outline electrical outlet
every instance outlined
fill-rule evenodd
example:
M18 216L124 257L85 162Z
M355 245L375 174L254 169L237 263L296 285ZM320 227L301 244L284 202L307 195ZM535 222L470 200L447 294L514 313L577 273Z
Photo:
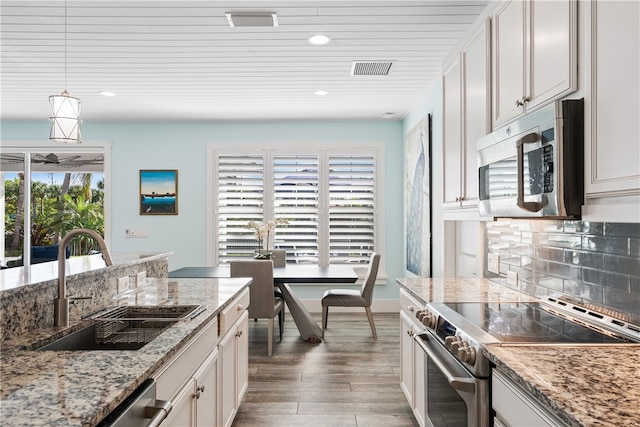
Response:
M496 274L499 274L500 272L499 270L500 258L499 254L489 253L488 252L487 259L487 270Z
M509 285L516 286L518 285L518 273L513 271L508 271L507 274L507 282Z
M129 276L125 276L120 278L119 277L117 284L117 293L119 294L129 290L129 285L130 283Z
M140 287L145 285L146 283L146 271L141 271L143 272L138 272L136 275L136 287Z

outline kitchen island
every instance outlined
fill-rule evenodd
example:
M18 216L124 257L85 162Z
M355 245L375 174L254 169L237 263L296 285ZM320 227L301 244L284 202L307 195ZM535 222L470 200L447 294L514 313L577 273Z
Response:
M493 365L495 370L504 375L536 400L544 409L568 426L577 427L608 426L606 427L640 426L640 344L605 345L531 344L486 345L483 352ZM536 298L485 279L439 279L403 278L397 280L402 292L406 292L421 306L431 303L451 303L474 302L484 303L535 302Z
M34 351L37 347L52 339L81 327L86 320L65 329L46 327L31 331L20 336L3 341L0 359L0 372L2 380L0 387L0 423L4 426L92 426L97 424L112 411L143 382L149 378L205 327L217 319L219 314L249 285L250 279L164 279L148 279L148 284L120 300L120 304L137 305L172 305L197 304L206 306L206 310L193 319L177 322L139 350L107 351Z

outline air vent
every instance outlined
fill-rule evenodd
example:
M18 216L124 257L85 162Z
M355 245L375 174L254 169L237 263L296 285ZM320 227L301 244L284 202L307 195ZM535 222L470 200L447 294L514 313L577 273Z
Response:
M351 76L385 76L389 74L393 61L353 61L351 71Z
M237 13L232 12L229 12L225 14L231 27L278 27L278 21L276 13L268 12Z

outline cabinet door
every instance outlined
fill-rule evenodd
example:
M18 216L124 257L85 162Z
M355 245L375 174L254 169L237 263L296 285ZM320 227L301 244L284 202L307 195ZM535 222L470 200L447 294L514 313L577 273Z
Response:
M248 388L248 319L248 312L245 312L238 321L236 345L236 355L237 383L236 387L237 393L237 406L238 408Z
M526 109L530 110L577 89L577 2L573 0L551 1L542 1L534 0L529 2L530 29L529 40L530 52L528 56L527 82L525 94L529 99L526 104Z
M196 427L195 412L195 401L194 397L195 389L195 381L191 378L183 388L179 392L173 400L172 403L173 406L166 419L160 425L164 427L173 427L177 426L184 427Z
M455 208L459 207L461 194L461 159L462 155L461 150L461 97L462 93L461 80L461 63L459 57L443 72L443 112L444 116L443 131L443 208Z
M425 426L426 410L426 395L425 372L425 354L423 349L413 340L412 346L413 348L413 368L414 376L413 411L417 421L420 426Z
M488 20L480 28L471 41L462 51L463 69L463 112L462 116L463 130L463 146L461 150L463 163L462 172L462 198L461 202L463 207L477 207L478 199L477 140L490 132L489 97L490 80L489 61L490 56L489 45L490 21Z
M218 355L218 350L216 349L208 356L198 370L194 375L195 382L196 414L196 425L200 427L213 426L218 423L217 416L218 394L217 395Z
M219 425L226 426L231 425L236 412L236 384L236 371L235 367L236 353L236 333L235 328L230 328L226 335L220 341L218 347L218 376L219 382L218 397L219 403L218 407L219 413Z
M517 105L517 101L522 101L525 90L525 56L526 52L525 45L526 41L525 34L525 1L513 0L504 3L496 12L493 19L493 78L492 82L493 94L493 116L494 128L524 113L523 105Z
M640 62L637 55L640 50L640 4L636 1L594 1L586 4L587 50L587 86L588 94L585 98L585 179L586 205L582 215L592 220L626 222L640 222L640 120L639 76Z
M400 339L401 349L401 362L400 366L401 374L401 387L412 409L414 405L413 398L414 379L413 364L413 334L412 319L403 311L400 312L400 331L401 335Z

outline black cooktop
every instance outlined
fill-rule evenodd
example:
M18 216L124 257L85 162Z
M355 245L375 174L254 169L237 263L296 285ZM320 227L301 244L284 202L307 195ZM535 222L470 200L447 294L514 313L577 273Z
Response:
M610 336L550 312L543 304L537 303L446 303L445 305L496 339L506 343L595 343L622 343L631 341L620 337Z

